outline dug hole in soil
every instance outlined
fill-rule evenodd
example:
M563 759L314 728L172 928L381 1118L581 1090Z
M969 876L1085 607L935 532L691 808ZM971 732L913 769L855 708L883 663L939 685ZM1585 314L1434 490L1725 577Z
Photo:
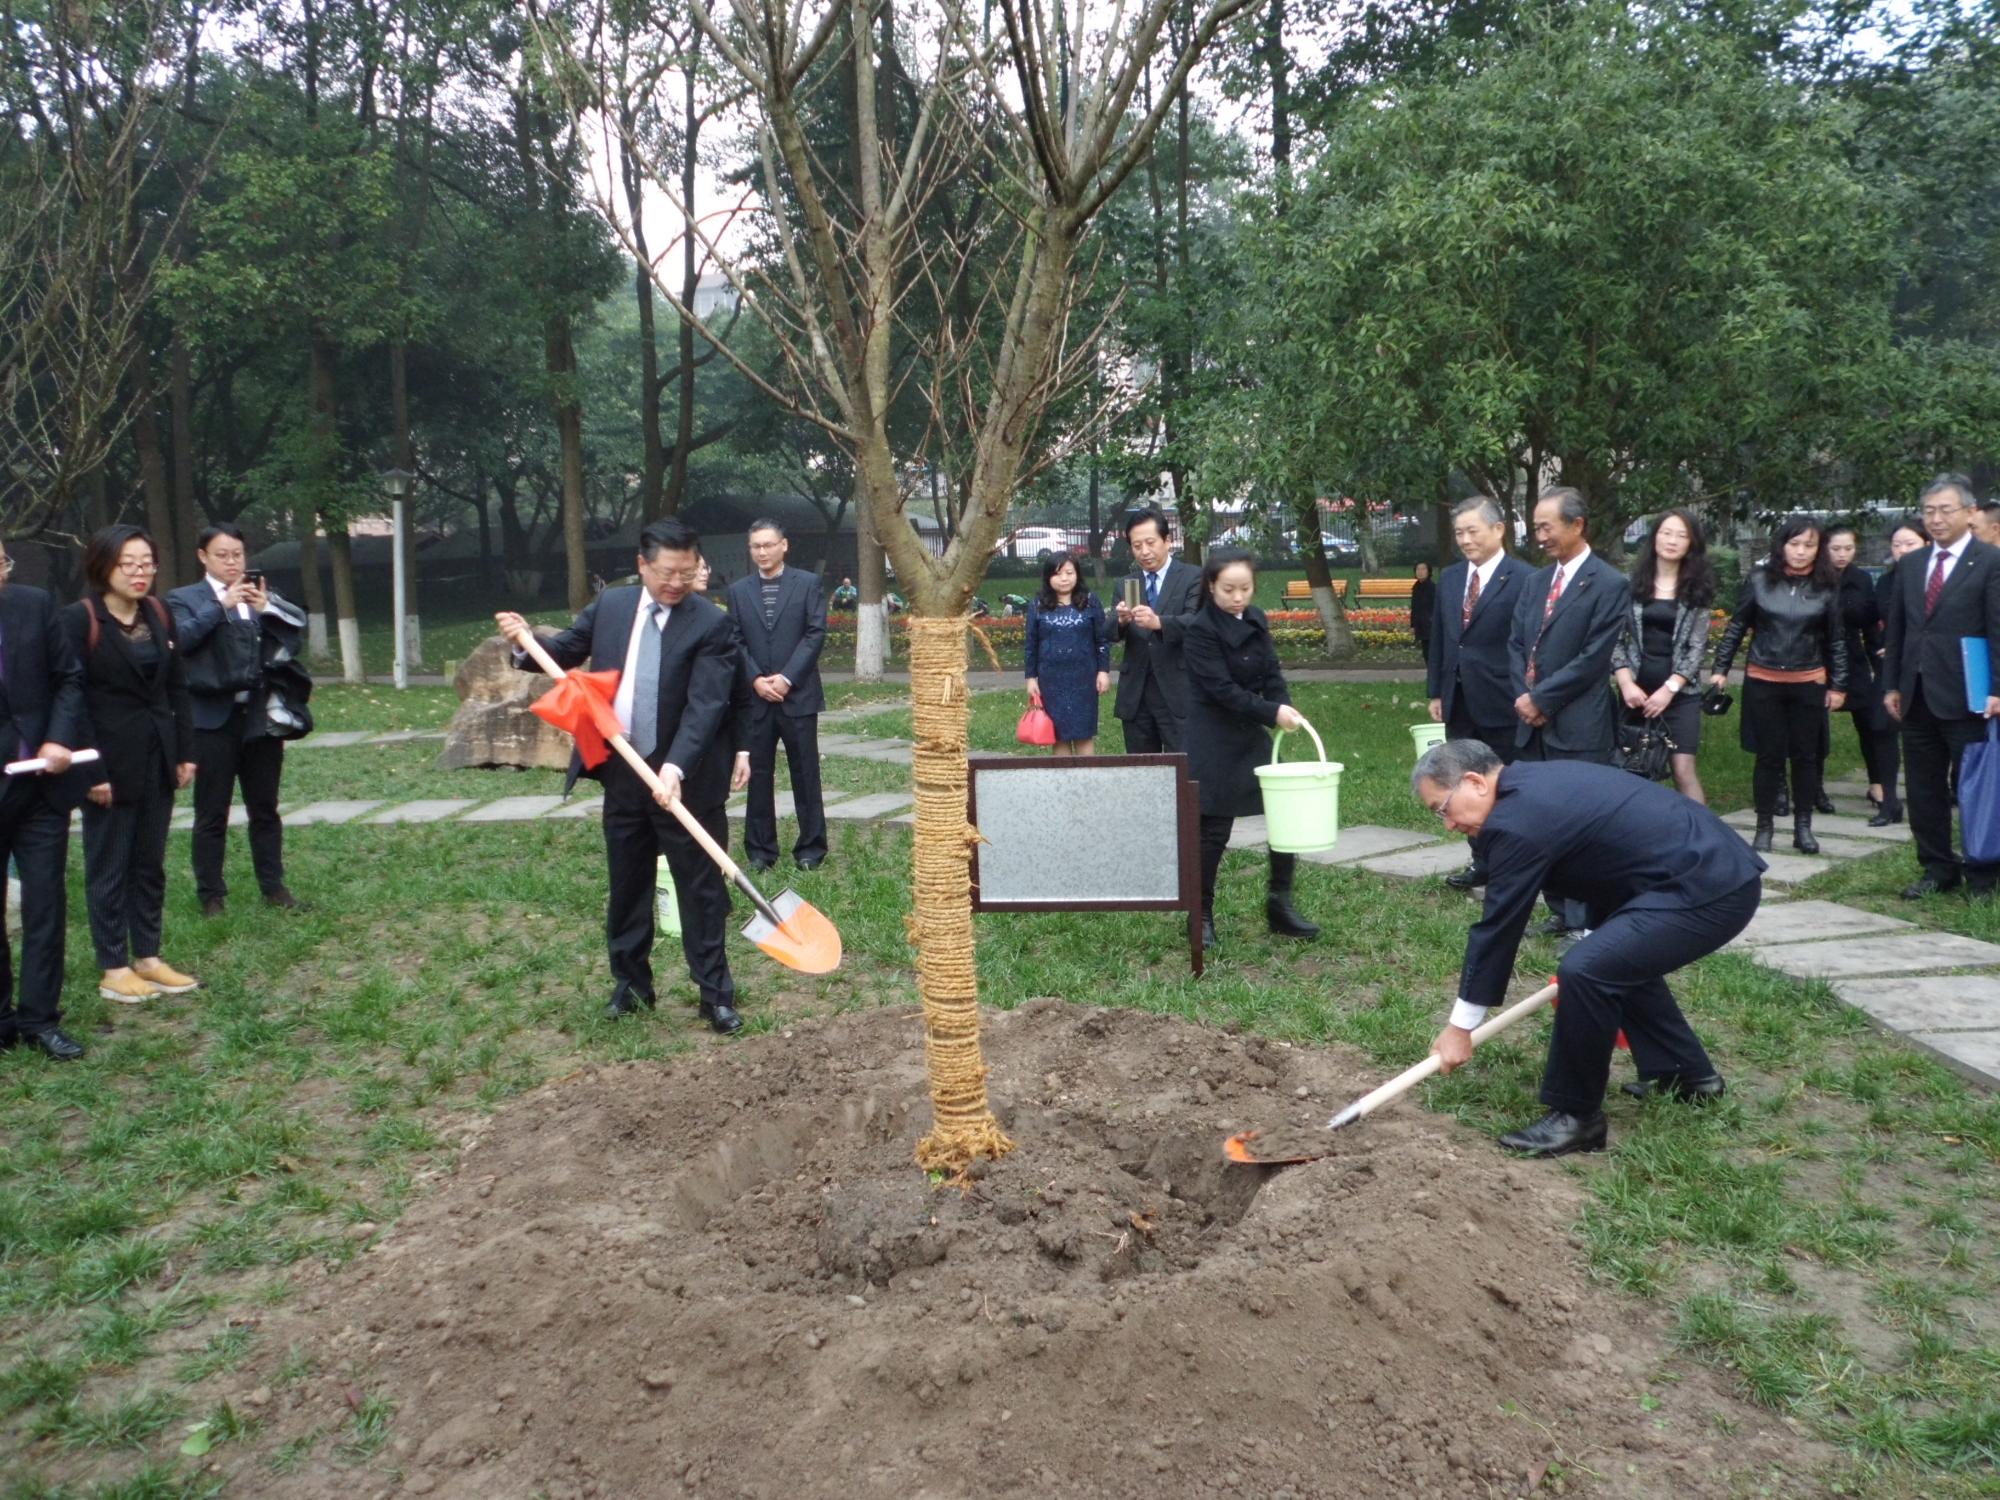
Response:
M1216 1033L1160 1017L1039 1000L988 1017L992 1097L1018 1148L963 1189L930 1184L911 1162L927 1114L920 1017L902 1008L847 1015L673 1061L592 1068L524 1096L487 1121L452 1174L344 1271L316 1273L295 1305L267 1318L261 1360L223 1394L262 1422L252 1440L216 1451L234 1493L293 1496L585 1497L1362 1496L1511 1496L1554 1481L1569 1494L1711 1496L1808 1492L1824 1453L1687 1361L1672 1361L1649 1310L1590 1282L1572 1240L1580 1192L1560 1166L1510 1161L1485 1138L1406 1101L1337 1137L1328 1159L1282 1170L1225 1165L1220 1141L1242 1127L1301 1131L1380 1080L1352 1054ZM392 1403L389 1439L367 1456L350 1445L357 1408ZM308 1353L312 1373L291 1385L274 1378L288 1346ZM274 1473L272 1455L316 1432L307 1460Z

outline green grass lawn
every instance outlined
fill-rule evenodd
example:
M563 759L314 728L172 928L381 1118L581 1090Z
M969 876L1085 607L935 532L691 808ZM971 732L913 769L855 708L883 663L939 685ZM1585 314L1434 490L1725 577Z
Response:
M603 1023L602 841L587 822L524 825L300 828L288 840L291 882L314 909L281 914L244 900L214 923L195 915L184 833L171 846L167 956L208 981L197 995L132 1011L96 1000L77 859L72 862L69 1022L92 1056L60 1070L20 1051L0 1057L0 1497L206 1495L197 1465L176 1455L190 1423L225 1442L257 1417L220 1406L216 1377L262 1347L258 1310L289 1299L302 1269L342 1266L454 1157L454 1142L482 1114L584 1062L657 1057L724 1043L697 1027L677 967L663 954L661 1011L619 1024ZM1606 1157L1534 1168L1574 1174L1588 1195L1573 1250L1698 1358L1725 1365L1747 1394L1838 1447L1823 1493L1937 1497L1991 1494L2000 1434L2000 1104L1865 1023L1830 993L1727 953L1685 972L1676 987L1732 1083L1729 1098L1706 1112L1612 1096L1614 1150ZM1203 981L1189 976L1182 927L1172 915L987 915L978 920L983 995L997 1007L1048 994L1361 1049L1385 1073L1423 1055L1452 990L1473 902L1435 882L1403 885L1349 869L1302 866L1298 905L1327 928L1315 945L1284 945L1261 933L1262 858L1244 853L1226 865L1217 916L1224 944ZM911 1001L906 828L836 824L827 867L784 876L841 926L848 961L816 981L779 969L731 939L753 1040L802 1014ZM1414 688L1311 685L1298 698L1344 764L1344 821L1432 826L1406 789ZM548 786L558 773L434 772L423 745L295 751L286 798L502 794ZM1477 1064L1412 1101L1465 1121L1464 1152L1492 1151L1487 1134L1532 1115L1546 1021L1484 1049ZM1703 771L1719 804L1746 801L1748 772L1729 721L1710 721ZM906 787L904 767L830 759L827 779L854 791ZM973 700L977 743L1007 746L1020 700L1007 693ZM1556 952L1539 939L1525 946L1517 975L1523 992L1553 970ZM358 724L389 711L355 690L328 691L328 707ZM1820 878L1832 890L1906 858L1894 852ZM252 889L239 834L230 878Z

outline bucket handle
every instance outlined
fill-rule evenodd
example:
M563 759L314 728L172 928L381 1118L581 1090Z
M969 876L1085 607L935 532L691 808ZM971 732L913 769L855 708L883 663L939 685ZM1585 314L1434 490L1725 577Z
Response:
M1304 720L1302 715L1302 722L1316 749L1318 759L1322 764L1327 761L1322 741L1310 721ZM1281 756L1281 748L1285 730L1274 730L1272 765L1279 763Z

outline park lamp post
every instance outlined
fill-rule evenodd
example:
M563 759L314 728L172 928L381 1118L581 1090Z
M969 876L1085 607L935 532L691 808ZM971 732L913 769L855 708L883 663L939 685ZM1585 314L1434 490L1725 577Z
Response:
M398 690L408 688L406 548L405 507L415 475L399 467L392 467L381 475L382 489L391 502L392 534L392 612L394 649L393 664L394 685Z

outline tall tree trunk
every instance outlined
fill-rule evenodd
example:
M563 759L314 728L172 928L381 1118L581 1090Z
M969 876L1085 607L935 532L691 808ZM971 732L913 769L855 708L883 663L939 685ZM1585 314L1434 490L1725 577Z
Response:
M179 571L170 581L176 585L195 582L200 571L196 553L197 536L192 423L192 358L185 336L176 328L169 348L172 482L172 528Z
M642 451L640 510L642 521L649 522L666 513L663 500L666 453L661 434L661 383L659 373L652 260L644 227L643 170L629 144L637 130L636 112L628 105L624 106L619 148L620 168L628 203L636 262L634 281L639 325L639 416Z
M549 320L545 345L561 448L562 476L562 521L568 602L571 609L580 612L590 601L585 508L582 409L577 392L576 362L568 314L557 314Z
M1355 645L1339 591L1335 589L1322 540L1317 497L1309 492L1299 505L1296 526L1306 574L1323 627L1327 657L1338 660L1354 655Z
M856 582L860 600L857 605L855 673L856 681L875 682L882 680L887 658L886 569L884 552L875 534L873 518L864 495L855 495L857 562ZM861 483L857 465L856 486Z
M309 374L312 421L315 441L315 460L320 470L313 487L330 499L336 492L339 456L337 399L334 369L335 351L330 340L315 330L309 341ZM328 528L343 680L352 683L364 681L352 561L352 548L345 516L329 509Z
M417 498L413 477L410 494L403 507L402 545L406 561L404 635L408 663L413 669L422 665L418 556L415 543ZM390 387L392 414L392 444L396 466L415 476L416 460L410 422L406 341L399 336L390 342Z
M323 660L329 655L325 585L321 575L318 540L319 518L311 499L301 498L296 505L295 523L298 529L299 561L304 606L307 614L307 654L310 659Z

